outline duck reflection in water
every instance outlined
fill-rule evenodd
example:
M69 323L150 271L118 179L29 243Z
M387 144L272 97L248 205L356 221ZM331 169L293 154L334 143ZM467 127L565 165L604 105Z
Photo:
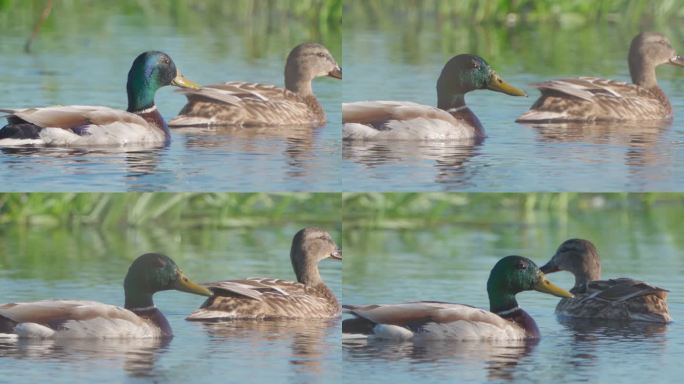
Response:
M338 318L331 319L262 321L258 320L251 320L208 322L201 323L202 327L210 337L210 344L206 352L210 354L225 350L224 343L228 342L250 347L236 349L243 357L247 354L254 354L253 359L258 360L263 359L266 348L271 353L283 354L276 349L282 345L289 349L289 362L295 374L305 374L314 375L323 374L326 368L324 363L332 351L339 349L339 338L340 322Z
M457 360L460 369L464 366L470 365L474 371L478 371L483 362L488 373L488 379L510 381L514 379L519 362L534 351L540 339L521 340L498 342L451 342L446 340L412 341L399 343L395 341L376 339L343 339L343 351L345 355L345 360L350 361L386 360L395 361L410 359L412 363L421 364L427 364L450 365Z
M73 370L82 369L84 360L88 362L91 369L101 364L109 366L114 364L121 365L124 371L131 377L144 377L151 376L157 361L168 349L172 338L162 338L160 339L122 339L100 340L70 339L23 339L4 342L0 341L0 357L4 358L27 359L58 362L66 368L73 364Z
M0 147L0 151L4 154L19 157L31 157L35 159L30 163L36 167L49 166L54 167L56 162L67 162L77 168L95 166L100 170L104 167L121 167L126 169L128 178L155 174L158 170L161 156L169 149L165 147L148 148L144 147L114 147L86 148L32 147Z
M312 161L316 148L323 145L321 135L324 128L320 128L304 125L296 126L256 127L215 127L209 128L187 127L174 129L174 133L184 135L186 148L196 151L214 151L219 150L231 154L240 154L246 156L255 156L272 155L275 150L281 151L290 168L288 176L295 177L302 177L315 173L310 168L316 163Z
M670 127L670 122L654 121L652 122L583 123L523 124L535 130L539 142L546 144L572 143L579 144L590 144L598 146L572 147L575 157L582 157L582 151L587 151L585 158L594 160L597 151L605 151L607 156L615 157L615 148L619 148L623 164L627 166L634 177L652 178L655 170L662 169L670 169L672 165L672 156L663 154L673 154L674 148L672 141L667 139L666 134ZM553 156L558 156L557 147L548 147L553 149ZM610 159L619 162L618 158Z
M435 183L444 184L454 187L467 184L478 175L477 168L467 167L468 163L480 153L482 145L470 140L465 141L425 142L396 141L374 142L357 142L343 141L343 159L352 161L362 165L369 169L379 169L386 165L397 164L405 164L408 168L413 163L417 162L434 161L433 165L437 171L435 177Z

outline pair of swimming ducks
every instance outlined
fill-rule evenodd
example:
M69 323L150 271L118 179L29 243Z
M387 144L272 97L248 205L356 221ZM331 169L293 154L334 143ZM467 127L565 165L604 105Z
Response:
M668 121L672 119L672 108L668 99L656 82L656 67L662 64L684 65L684 57L677 55L666 37L659 33L645 32L636 36L631 43L628 60L632 84L591 77L547 81L533 85L541 91L541 96L527 112L518 117L517 122L535 124L634 121ZM481 57L465 54L452 57L445 65L437 82L437 108L410 102L386 101L368 101L343 104L344 140L482 140L486 135L481 123L472 111L465 105L464 95L472 90L486 89L516 96L526 96L525 92L505 82Z
M210 297L186 319L196 321L306 319L322 319L339 317L342 309L335 296L322 280L318 268L318 263L326 258L341 259L341 252L327 231L312 227L300 230L293 239L290 257L297 278L296 282L265 278L256 278L223 281L199 285L188 279L170 257L158 254L144 254L133 262L124 280L125 308L90 301L52 300L0 305L0 336L16 338L159 338L172 336L171 328L163 315L154 305L152 297L155 292L172 289ZM343 306L354 317L343 321L342 329L345 334L394 339L515 340L539 338L540 334L535 322L517 303L515 295L528 289L563 297L555 311L561 316L610 320L634 320L666 323L671 321L666 301L667 291L629 278L600 280L600 265L597 250L588 240L572 239L563 243L549 262L540 268L531 260L520 256L505 256L492 269L487 283L490 311L459 304L430 301L383 305ZM571 271L575 276L575 284L570 293L548 281L544 274L561 270Z
M323 109L314 95L311 83L313 79L323 76L342 79L342 71L331 54L324 46L314 43L305 43L297 46L288 55L285 68L285 88L255 83L229 82L201 87L183 76L171 58L163 52L153 51L144 52L135 59L128 74L127 86L128 106L126 111L98 106L55 106L40 108L14 109L0 109L6 116L8 124L0 130L0 145L37 145L70 146L144 144L168 143L171 137L169 126L202 126L219 125L249 127L254 126L299 125L321 126L326 120ZM168 85L178 86L189 100L177 117L166 123L157 109L154 100L157 89Z

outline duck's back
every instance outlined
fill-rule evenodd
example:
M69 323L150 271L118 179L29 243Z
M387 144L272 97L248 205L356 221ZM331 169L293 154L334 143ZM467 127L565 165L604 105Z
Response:
M101 339L114 338L153 338L162 336L159 329L151 322L126 309L111 305L89 301L65 300L46 300L41 301L7 304L0 306L0 317L5 319L3 323L6 329L0 329L0 333L15 333L18 337L31 338L97 338Z
M169 126L208 126L213 125L254 127L265 126L294 125L313 125L317 126L325 124L325 113L314 95L304 97L283 88L255 83L229 82L221 84L210 85L198 90L183 90L189 100L177 116L169 122Z
M460 341L493 340L522 340L531 336L515 321L509 321L496 314L482 309L460 304L440 302L424 301L398 304L386 304L359 306L345 305L346 310L357 317L343 320L343 333L350 335L362 335L385 339L408 340L449 340ZM525 314L535 329L534 321Z
M528 111L518 118L517 122L542 123L567 122L667 120L672 119L672 111L671 106L666 96L660 88L647 88L627 83L591 77L582 77L574 79L555 80L534 84L541 92L541 96Z
M665 323L672 321L666 300L668 291L648 284L644 282L628 278L592 281L589 285L587 292L582 294L577 294L571 299L561 299L556 308L556 314L566 317L589 318L624 321L632 320Z
M276 279L260 278L224 281L213 283L207 285L215 294L204 302L200 308L192 313L187 319L192 320L245 319L295 319L332 318L340 315L340 305L331 290L323 284L315 286L307 286L301 283Z
M467 107L453 114L438 108L411 102L395 101L364 101L364 102L343 103L343 139L348 140L464 140L484 137L484 132L478 119Z

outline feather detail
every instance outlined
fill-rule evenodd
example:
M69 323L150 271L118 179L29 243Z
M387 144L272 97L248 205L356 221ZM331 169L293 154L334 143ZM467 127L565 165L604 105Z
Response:
M16 322L15 332L19 338L154 338L162 336L159 328L128 310L120 307L89 301L59 300L46 300L33 302L3 304L0 308L0 316Z
M343 103L343 140L465 140L485 136L477 118L466 108L450 113L438 108L410 102L388 101L364 101L366 102Z
M269 278L250 278L240 280L222 281L205 285L216 294L207 300L200 308L188 316L187 320L251 319L300 318L328 318L340 316L340 307L333 293L323 283L316 286L307 286L301 283Z
M169 126L174 127L189 125L199 126L210 125L239 126L250 127L288 125L310 125L319 126L325 124L325 115L322 108L314 96L303 97L293 92L273 86L254 83L234 82L206 86L199 90L178 90L186 94L188 102L174 119L169 122Z
M465 341L470 340L521 340L529 337L525 330L515 322L509 321L489 311L460 304L436 302L413 302L401 304L388 304L361 306L345 306L345 310L359 318L364 319L372 324L372 331L368 337L402 340L439 340L444 339ZM348 319L343 322L343 332L348 334L350 329L344 323L354 319ZM359 328L359 323L354 325Z
M166 142L167 136L163 129L149 123L142 117L136 114L105 107L93 106L52 106L54 107L19 109L15 110L1 109L9 114L10 127L13 123L25 122L38 127L37 136L33 138L15 139L10 137L1 139L0 144L4 145L33 144L42 144L56 146L102 145L157 144Z
M586 293L578 294L572 299L561 299L556 308L556 313L563 317L588 318L626 321L631 320L664 323L668 323L672 321L666 300L668 291L664 289L650 285L644 282L628 278L620 278L607 280L598 280L590 282Z
M554 80L531 85L541 90L541 96L529 110L519 117L516 121L536 123L542 122L595 121L628 121L651 120L668 120L672 118L672 111L671 106L667 98L660 88L646 88L633 84L591 77L583 77L575 79Z

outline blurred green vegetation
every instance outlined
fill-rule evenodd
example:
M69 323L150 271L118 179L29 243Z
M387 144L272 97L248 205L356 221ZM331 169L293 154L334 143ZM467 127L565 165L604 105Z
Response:
M289 194L241 193L8 193L0 195L0 225L61 227L68 226L82 226L108 228L152 226L169 228L188 227L248 227L297 221L318 224L338 225L340 214L340 194L296 193Z
M364 57L378 56L378 49L386 49L392 61L417 65L435 64L439 69L447 59L456 54L467 52L482 56L502 74L520 71L551 76L582 75L609 76L627 73L626 56L631 39L641 31L652 30L667 34L676 49L683 50L684 31L680 26L684 18L684 0L658 1L636 0L569 0L563 1L541 0L349 0L345 2L343 21L344 25L345 54L363 62ZM380 33L387 37L380 43L373 45Z
M464 223L490 225L514 223L520 225L536 221L539 214L549 214L563 221L567 221L571 216L593 212L622 210L633 213L644 212L655 206L667 205L684 211L684 193L610 193L604 194L582 193L343 193L343 222L345 228L383 228L387 229L418 228L447 224Z
M393 193L387 194L365 193L343 193L344 297L353 301L354 295L379 295L375 300L388 300L386 291L373 289L406 280L409 287L404 290L412 293L410 286L415 279L416 292L424 292L437 281L450 286L453 281L485 283L488 272L495 261L508 254L521 254L543 263L564 240L571 238L588 238L598 247L604 267L614 275L631 274L646 278L638 266L647 263L649 273L665 278L682 269L684 238L680 235L684 219L684 193ZM448 300L451 291L447 290L426 296L436 300ZM421 284L421 279L429 280L431 284Z
M470 24L481 23L491 23L511 25L519 23L535 23L544 22L553 23L563 26L588 24L603 20L615 23L641 23L645 20L681 20L684 16L684 3L679 0L658 1L646 0L464 0L347 0L344 18L352 23L383 23L392 20L426 18L441 23L445 22Z
M341 194L309 193L269 194L263 193L0 193L0 277L39 279L48 281L72 279L91 272L93 283L110 279L119 280L133 258L145 252L160 252L171 256L185 269L214 280L237 268L248 270L256 263L274 259L272 270L249 272L253 274L277 272L276 276L288 277L291 270L288 257L292 235L305 226L319 226L329 231L336 240L341 238Z
M76 44L83 38L96 40L101 44L116 37L116 23L139 28L171 28L171 34L191 35L221 47L220 40L226 40L233 35L242 36L253 57L262 57L274 46L293 46L294 41L318 41L326 45L334 55L341 56L341 36L342 0L165 0L122 0L112 1L90 0L60 0L55 2L51 14L45 23L35 44L36 51L42 47ZM0 0L0 30L4 34L29 36L45 5L46 0Z

